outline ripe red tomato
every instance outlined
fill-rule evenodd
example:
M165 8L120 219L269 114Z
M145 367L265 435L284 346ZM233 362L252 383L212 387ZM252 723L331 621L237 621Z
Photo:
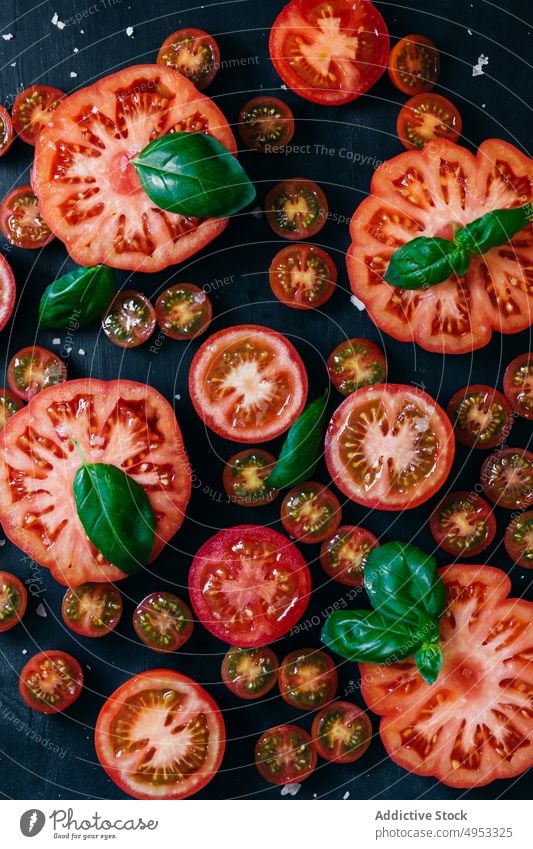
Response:
M127 349L137 347L145 342L151 337L156 325L156 316L154 308L149 299L142 293L131 290L123 290L116 295L102 318L102 329L109 340L119 347Z
M196 793L212 780L221 765L225 747L225 728L221 712L213 699L198 683L176 671L165 669L155 669L135 674L110 695L99 714L95 728L95 745L98 758L103 768L115 784L128 795L138 799L184 799Z
M288 492L281 505L281 522L287 534L295 538L302 543L316 543L322 541L336 530L341 520L341 505L333 492L321 483L310 481L295 487Z
M245 145L262 153L276 152L291 141L294 135L295 125L293 113L289 106L281 100L267 95L256 97L248 101L241 109L238 126L239 133Z
M247 507L254 507L263 506L273 501L278 496L279 491L265 482L266 479L272 471L276 461L273 455L261 449L250 448L242 451L233 456L226 464L223 475L223 486L229 499L240 506Z
M460 279L454 276L439 284L418 290L395 289L383 279L393 251L418 236L451 238L457 221L462 227L492 210L517 206L533 200L533 161L506 142L492 139L482 143L476 157L464 148L442 139L424 148L403 153L379 167L372 178L371 193L357 208L350 225L352 241L347 260L351 286L355 295L365 304L370 317L378 327L394 338L409 343L415 342L427 350L441 354L469 353L486 345L495 330L508 335L528 328L533 320L533 294L531 290L529 253L533 250L533 226L529 225L509 242L472 259L467 273Z
M189 592L194 611L206 629L220 639L243 648L262 646L278 639L290 631L306 610L311 590L311 578L309 570L301 554L287 538L273 529L256 525L243 525L220 531L204 543L195 556L189 574Z
M340 105L356 99L371 88L383 73L387 65L390 45L388 30L380 13L369 0L292 0L279 14L272 27L269 44L270 57L278 74L289 87L303 98L323 105Z
M66 95L57 88L39 84L35 84L25 89L16 97L12 109L12 119L16 134L25 142L31 145L35 145L37 139L44 126L49 123L56 108Z
M172 408L156 390L139 382L119 380L106 382L91 378L71 381L43 390L22 410L6 422L3 432L3 450L0 456L0 519L6 536L34 560L49 569L59 582L68 586L78 586L88 581L103 582L115 581L126 576L120 570L106 561L89 542L78 516L71 484L78 467L73 440L77 441L88 462L107 462L121 467L145 488L156 517L155 542L151 557L155 558L182 524L191 489L191 475L179 428Z
M398 116L396 128L399 139L403 146L408 150L421 149L432 140L443 138L455 143L460 137L462 129L462 121L461 116L457 108L451 101L440 95L432 93L422 93L413 97L403 105Z
M447 413L454 427L454 431L457 441L467 446L484 449L493 447L505 441L511 429L513 422L511 406L504 396L494 387L476 384L465 387L454 394L447 407Z
M17 411L22 408L23 404L21 400L5 388L0 388L0 431L4 426L6 421Z
M231 692L238 697L246 700L259 698L272 690L278 679L279 662L275 654L270 647L242 648L232 646L222 661L221 674L222 680Z
M340 343L329 356L327 362L328 373L331 381L337 390L342 394L346 396L364 386L386 382L387 372L387 363L384 353L370 340L362 338L353 338Z
M308 383L304 366L298 353L289 341L279 333L269 328L255 325L243 325L222 330L208 338L201 346L193 359L189 374L189 389L193 405L198 415L207 426L226 439L248 444L269 441L285 432L299 416L305 405Z
M326 434L325 457L331 477L341 491L350 499L363 506L385 510L402 510L414 508L427 500L438 491L447 478L453 461L455 445L452 427L445 413L431 397L420 390L407 385L379 384L359 389L346 398L334 414Z
M4 328L11 316L15 304L16 294L16 287L14 275L10 265L3 255L0 253L0 331Z
M58 650L46 650L35 655L24 665L19 678L19 689L21 697L28 706L38 712L46 714L58 713L68 708L80 695L83 685L83 674L79 662L68 653Z
M320 307L327 302L334 292L337 279L337 268L327 252L317 246L305 244L287 246L274 257L269 270L269 280L273 293L285 306L300 310Z
M505 548L510 558L518 565L524 568L533 568L533 511L527 511L514 517L505 532L504 539Z
M33 192L31 186L21 186L10 191L0 204L0 230L5 238L14 246L25 249L41 249L47 245L53 240L54 236L44 219L42 215L39 201Z
M391 82L400 91L409 95L416 95L430 91L438 80L440 72L440 54L432 41L423 35L414 34L402 38L392 49L390 53L388 71Z
M327 221L329 209L325 194L317 184L304 178L294 178L276 184L268 193L265 199L265 215L272 229L278 236L290 240L298 240L312 237L322 230Z
M211 321L212 315L212 305L204 291L194 284L183 283L173 285L162 293L156 301L155 312L158 325L162 332L170 338L181 341L186 341L198 337L206 331Z
M525 353L513 359L506 369L504 376L504 392L512 407L515 412L522 417L529 420L533 419L533 355L530 353Z
M122 613L122 596L112 583L101 583L87 582L76 588L69 588L65 594L62 604L62 615L66 626L76 633L89 638L96 638L104 636L114 630L119 623Z
M66 366L59 356L39 346L31 346L22 349L15 354L9 363L7 371L7 378L10 389L16 396L24 401L29 401L44 389L61 384L67 380Z
M328 576L346 586L362 586L364 568L369 551L379 545L377 538L369 531L357 526L346 525L338 528L333 535L324 540L321 548L320 557L321 565Z
M481 481L487 498L496 505L509 509L525 509L533 506L533 453L521 448L505 448L491 454L484 462L481 471Z
M208 132L234 154L236 150L235 140L226 120L217 106L181 74L163 65L140 65L126 68L72 94L57 107L49 123L40 134L36 147L32 181L43 217L53 231L65 244L73 260L84 267L98 264L150 273L180 263L201 249L225 229L227 219L199 219L166 212L155 206L143 189L131 160L155 138L176 131Z
M296 649L288 654L280 664L279 673L279 685L282 698L290 705L299 709L314 710L332 701L337 691L338 679L335 663L327 653L319 649L314 648Z
M319 755L325 760L343 764L352 763L360 759L367 750L372 740L372 729L370 720L367 713L352 703L344 701L337 701L323 707L314 718L311 735L315 747Z
M14 139L13 123L11 117L6 109L0 105L0 159L8 151L11 146Z
M220 67L220 53L218 45L215 39L203 30L192 28L179 29L168 37L161 46L157 58L157 64L169 67L185 76L195 85L198 90L203 90L211 84L216 76Z
M310 737L306 731L295 725L290 724L277 726L265 731L258 740L255 749L255 762L260 775L268 782L275 785L282 785L302 782L310 776L316 767L317 756Z
M496 520L489 504L475 493L459 491L448 493L432 513L430 517L430 530L435 541L441 549L454 556L472 557L485 550L493 541L496 531Z
M187 604L174 594L166 591L156 591L147 596L136 608L133 617L133 627L139 639L152 649L161 652L173 652L181 648L193 633L193 619L192 614Z
M25 587L18 577L8 572L0 571L0 633L9 630L20 622L26 610L27 604L27 592Z
M440 620L440 634L444 660L442 669L434 685L425 684L413 659L386 665L361 665L362 694L369 708L382 716L380 734L387 752L397 764L418 775L431 776L452 787L480 787L496 779L510 779L533 765L533 744L527 694L531 686L531 667L528 663L533 647L532 621L533 603L520 599L507 599L512 584L504 571L488 566L454 565L439 571L447 591L448 608Z

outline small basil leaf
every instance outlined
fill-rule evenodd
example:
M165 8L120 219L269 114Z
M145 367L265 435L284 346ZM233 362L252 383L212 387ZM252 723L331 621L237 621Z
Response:
M420 611L425 611L432 619L438 619L444 610L446 602L444 585L436 575L436 560L417 547L399 542L388 542L370 551L365 564L364 575L364 585L373 607L385 615L395 618L407 618L412 621L418 620Z
M463 249L447 239L437 238L417 237L396 250L392 256L383 279L394 287L405 289L421 289L445 281L454 273L460 276L464 275L468 269L469 263L469 256Z
M78 516L90 541L109 562L128 575L137 572L148 562L155 538L155 517L145 490L132 478L116 466L102 463L89 464L85 462L77 471L74 478L73 487Z
M60 277L47 287L42 296L39 308L39 323L44 328L64 328L75 323L80 327L85 325L97 318L103 313L113 298L116 288L114 272L103 264L92 267L80 267Z
M432 642L430 643L423 643L418 649L415 654L415 661L422 677L427 684L431 685L436 681L442 667L443 661L442 649L439 642Z
M324 395L312 402L290 428L274 468L264 483L277 489L295 486L306 481L311 477L322 454L325 425L324 417L327 401L327 392Z
M457 230L454 239L457 245L472 254L482 254L494 247L500 246L505 244L527 226L533 218L533 205L529 203L523 206L509 209L495 210L484 215L465 227Z
M177 132L154 139L132 161L144 190L157 206L167 211L193 217L205 218L209 217L224 218L236 213L250 203L255 197L255 190L246 173L234 155L214 138L203 133Z
M423 637L405 621L389 619L378 611L335 611L328 617L321 635L322 641L335 652L355 662L376 663L391 663L404 658L413 653L422 642Z

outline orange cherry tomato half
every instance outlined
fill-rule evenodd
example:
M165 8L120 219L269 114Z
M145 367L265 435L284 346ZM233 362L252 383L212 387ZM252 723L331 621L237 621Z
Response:
M280 664L279 673L279 687L282 698L290 705L297 708L314 710L332 701L336 693L338 684L338 678L335 664L332 658L323 650L314 648L305 648L296 650L288 654Z
M193 633L193 618L190 608L182 599L172 593L165 591L156 591L147 596L137 607L133 616L133 627L140 640L155 651L164 652L173 652L181 648Z
M213 37L204 31L196 28L185 28L172 33L163 43L157 57L157 64L165 65L182 74L190 80L201 91L211 84L218 72L220 65L220 52L217 43Z
M12 116L15 132L23 141L31 145L35 145L37 139L44 126L50 122L53 113L59 104L66 96L61 90L46 85L36 84L27 88L20 93L15 100L12 109Z
M516 357L508 366L504 375L504 393L511 405L514 411L521 417L529 420L533 420L533 354L529 352Z
M0 105L0 157L4 156L11 146L14 139L14 132L12 119L8 112L4 107Z
M156 314L153 306L148 298L142 293L131 290L124 290L117 294L108 308L102 319L102 328L109 340L119 347L127 349L136 347L144 343L151 337L156 325Z
M241 109L238 127L239 133L245 145L250 148L262 153L275 153L292 140L295 129L294 115L289 106L277 97L259 96L248 101Z
M270 647L244 648L234 646L229 649L222 662L221 673L222 680L228 689L239 698L248 700L261 697L272 690L278 679L279 662L275 654Z
M314 543L322 541L336 530L340 523L341 517L341 506L335 494L321 483L310 481L295 487L288 492L281 505L281 522L288 535L295 537L300 543Z
M273 259L269 271L269 282L274 295L287 307L301 310L319 307L328 301L334 292L337 279L337 268L327 252L319 247L307 244L285 246Z
M255 762L260 775L268 782L275 785L283 785L293 783L301 783L310 776L316 767L317 755L312 743L310 735L306 731L295 725L290 724L273 727L263 733L257 742L255 749Z
M438 79L440 71L440 55L434 43L423 35L413 34L401 39L392 49L390 54L388 71L391 82L400 91L409 95L414 95L430 91Z
M457 108L451 101L440 95L432 93L422 93L408 100L401 109L397 121L397 134L403 146L408 150L421 149L430 141L443 138L455 142L460 138L462 127L462 121L461 116Z
M512 510L529 508L533 506L533 453L521 448L505 448L491 454L485 461L481 470L481 481L487 498L494 504Z
M326 539L322 544L320 555L321 565L328 576L344 585L353 587L362 585L364 568L369 552L380 544L377 539L369 530L356 526L346 525L338 528L334 534Z
M356 762L367 750L372 740L372 729L371 722L367 713L353 703L342 701L336 701L322 708L314 718L311 735L313 743L319 755L325 760L343 764Z
M7 376L9 387L15 395L25 401L29 401L43 389L62 383L67 380L67 372L65 363L56 354L38 346L29 346L16 353L8 365Z
M169 337L179 341L186 341L197 337L206 331L211 321L212 315L212 305L204 291L194 284L182 283L173 285L163 292L158 298L155 305L155 313L157 322L162 332Z
M80 586L68 589L63 599L62 606L62 614L64 622L72 631L85 637L96 638L104 636L114 630L119 623L122 613L122 597L118 589L110 583L86 582Z
M384 354L372 341L362 338L353 338L339 344L329 356L327 362L328 373L331 381L337 390L346 397L362 387L379 383L385 383L387 374L387 362Z
M27 605L27 592L25 587L18 577L8 572L0 571L0 633L9 630L19 623L24 615Z
M83 684L83 674L79 662L68 653L58 650L48 650L39 653L31 658L22 669L19 679L19 689L21 697L28 706L40 713L49 714L61 712L70 706L80 695Z
M279 491L265 482L275 465L276 459L273 455L263 449L248 448L232 456L225 466L223 476L223 485L229 500L243 507L256 507L265 505L272 502L278 495Z
M265 205L265 214L272 229L278 236L290 240L298 240L312 237L322 230L327 220L329 208L325 194L317 184L304 178L294 178L276 184L266 196Z
M510 558L519 566L524 568L533 569L533 511L530 510L515 516L505 531L504 540L505 548Z
M493 541L496 531L496 520L491 507L485 500L475 493L459 491L448 493L443 500L439 503L430 516L430 531L437 545L446 552L454 556L472 557L485 550Z
M54 239L54 235L40 214L39 202L29 185L14 188L4 199L0 205L0 230L6 239L14 246L26 249L40 249L47 245Z

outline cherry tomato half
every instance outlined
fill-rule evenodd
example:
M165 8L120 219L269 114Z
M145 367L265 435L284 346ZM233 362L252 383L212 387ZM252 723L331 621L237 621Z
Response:
M225 466L223 476L223 486L229 499L240 506L247 507L257 507L270 503L278 496L279 491L265 482L276 462L275 456L262 449L250 448L242 451L232 456Z
M434 43L423 35L412 34L402 38L392 49L390 54L388 71L391 82L400 91L409 95L414 95L430 91L434 86L440 74L440 55Z
M16 353L8 365L7 376L9 387L15 395L25 401L29 401L42 390L48 387L62 383L67 380L67 372L65 363L56 354L38 346L29 346Z
M493 447L504 442L510 431L513 421L511 406L505 397L496 389L490 386L475 384L460 390L454 394L447 407L447 413L453 425L456 438L460 443L470 447L485 449Z
M291 783L300 783L310 776L316 767L317 756L308 733L295 725L280 725L265 731L258 740L255 749L255 762L260 775L267 781L276 785L283 785Z
M400 111L397 121L396 129L400 141L407 150L421 149L429 142L436 138L455 142L460 138L462 127L462 120L458 109L451 101L440 95L432 93L422 93L412 98L405 103Z
M269 647L247 648L231 647L223 659L221 670L222 681L233 694L242 699L253 699L261 697L273 689L278 679L279 662L274 652Z
M262 153L276 152L292 140L295 129L294 115L288 105L278 98L267 96L260 96L250 100L242 107L239 117L238 131L245 145Z
M8 572L0 571L0 632L6 631L14 627L23 618L27 605L27 592L25 587L18 577Z
M527 511L515 517L508 526L505 532L504 539L505 548L510 558L518 565L524 568L533 569L533 511Z
M339 344L329 356L327 362L328 373L331 381L338 391L347 396L361 387L386 382L387 370L387 362L384 354L372 341L362 338L353 338Z
M2 330L9 320L12 314L15 305L16 295L16 285L14 275L10 265L3 255L0 253L0 330Z
M280 251L273 259L269 271L269 281L274 295L287 307L301 310L319 307L328 301L334 292L337 279L337 269L329 254L321 248L313 245L302 244L288 246Z
M68 653L58 650L48 650L37 654L28 661L21 671L19 681L19 690L23 700L31 708L41 713L48 714L60 712L69 707L80 695L83 684L83 674L79 662Z
M181 648L190 637L193 630L193 617L190 609L184 601L174 594L164 591L156 591L147 596L137 607L133 616L133 627L140 640L155 651L164 652L173 652Z
M346 701L336 701L322 708L314 718L311 735L313 743L319 755L325 760L340 763L352 763L358 760L368 750L372 737L372 729L371 722L367 713L354 704Z
M514 411L522 417L529 420L533 420L533 354L529 353L525 353L513 359L506 369L504 376L504 392Z
M85 637L96 638L104 636L114 630L119 623L122 613L122 598L120 593L112 583L103 583L87 582L75 588L69 588L65 594L62 604L62 614L64 622L72 631Z
M212 305L204 291L194 284L183 283L171 286L158 297L155 307L156 320L162 332L169 337L181 341L186 341L197 337L206 331L211 321L212 315Z
M334 534L322 542L320 557L321 565L328 576L346 586L360 586L363 582L364 567L370 550L380 545L377 539L369 530L356 526L346 525L338 528Z
M505 448L490 455L485 461L481 470L481 481L487 498L496 505L509 509L525 509L533 506L533 453L521 448Z
M277 235L288 240L298 240L312 237L322 230L327 220L329 208L325 194L317 184L304 178L294 178L277 184L268 193L265 200L265 213L270 226Z
M38 201L30 186L26 185L12 189L0 204L0 230L4 236L12 245L25 249L40 249L50 243L55 237L41 216Z
M66 94L56 88L44 85L37 84L29 87L21 92L15 100L12 109L12 116L15 132L23 141L31 145L35 145L37 139L44 126L50 122L53 113Z
M19 410L23 405L21 400L5 388L0 388L0 430L3 428L7 420Z
M11 146L14 139L14 133L12 119L8 112L4 107L0 105L0 157L4 156Z
M340 523L341 517L341 509L339 501L333 492L321 483L310 481L295 487L288 492L281 505L281 522L286 532L302 543L314 543L322 541L336 530Z
M337 691L338 679L335 663L327 653L319 649L311 648L305 648L296 650L287 655L280 664L279 673L279 686L282 697L289 705L302 709L316 709L332 701Z
M487 548L494 539L496 531L496 521L492 510L489 504L477 494L459 491L448 493L445 497L437 506L430 516L430 530L435 541L441 549L454 556L460 555L466 557L475 556Z
M156 325L156 316L154 308L149 299L142 293L131 290L123 290L116 295L102 318L102 327L105 334L113 343L119 347L128 349L137 347L145 342L151 337Z
M217 74L220 67L220 52L217 43L213 37L204 31L196 28L185 28L172 33L163 43L157 57L157 64L167 66L187 77L201 91L211 84Z

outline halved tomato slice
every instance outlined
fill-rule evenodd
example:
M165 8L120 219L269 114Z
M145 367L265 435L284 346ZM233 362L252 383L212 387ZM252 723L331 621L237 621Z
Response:
M140 65L126 68L72 94L56 108L49 123L41 132L36 146L32 185L40 201L41 213L53 232L64 242L72 258L81 265L92 266L101 263L114 267L152 272L181 262L202 248L223 231L227 223L225 219L199 219L166 212L155 206L143 190L131 160L151 141L163 135L178 131L206 132L214 136L232 153L237 151L234 136L218 107L181 74L164 65Z
M418 775L431 776L452 787L479 787L497 779L510 779L533 765L533 740L531 734L531 690L533 683L531 660L533 649L533 603L520 599L507 599L512 584L504 571L488 566L454 565L439 571L447 592L448 608L440 620L440 633L444 662L437 680L430 686L423 681L413 659L386 665L361 665L362 694L369 708L382 716L380 734L387 752L397 764Z
M328 203L325 194L317 184L309 180L301 178L294 178L277 184L269 191L265 199L265 215L272 229L278 236L290 240L296 240L310 238L320 232L327 222L328 214Z
M291 245L281 250L273 259L269 269L269 282L274 295L286 306L295 309L308 309L320 307L333 295L337 279L337 269L329 254L321 248L313 245Z
M472 557L486 549L494 539L496 531L496 520L489 504L475 493L459 491L448 493L440 504L435 508L430 517L430 530L435 541L441 549L454 556Z
M172 286L165 290L157 299L155 309L157 322L162 332L169 337L181 341L186 341L196 338L207 330L212 318L212 307L211 302L203 290L194 284L180 283Z
M220 53L218 45L215 39L203 30L192 28L186 28L177 31L167 37L160 48L157 58L157 64L166 66L184 75L200 90L206 89L217 75L220 65Z
M504 392L512 407L515 412L522 417L529 420L533 419L533 354L528 352L517 357L508 365L504 375Z
M0 230L5 238L13 245L20 248L38 250L49 244L53 240L54 235L42 215L39 201L28 184L14 189L4 198L0 205Z
M406 102L403 106L398 116L396 128L399 139L406 150L421 149L434 139L444 138L456 143L460 136L462 128L462 120L458 110L452 102L438 94L429 93L416 95Z
M387 375L387 363L384 353L372 341L362 338L353 338L340 343L332 352L328 358L327 363L328 373L332 383L339 392L346 396L364 386L385 382Z
M504 396L494 387L475 384L464 388L455 393L448 405L447 412L454 427L454 431L457 441L467 446L485 449L504 443L511 429L513 422L511 406Z
M443 484L447 478L453 461L455 444L452 427L445 413L431 397L421 390L406 385L378 384L360 389L350 395L334 413L326 435L325 456L330 475L340 490L350 499L364 506L386 510L402 510L414 508L430 498Z
M242 107L239 117L238 129L243 142L250 148L262 153L269 153L279 150L290 142L294 134L295 126L293 112L285 102L275 97L267 96L259 96L249 101Z
M324 541L321 548L320 557L321 565L328 576L342 584L349 586L361 586L363 582L364 567L370 550L379 545L378 539L369 531L357 526L346 525L338 528L336 532Z
M485 461L481 470L481 481L486 495L492 503L511 510L520 509L526 509L533 506L533 453L521 448L504 448L490 455Z
M0 157L4 156L11 146L14 139L13 123L11 117L6 109L0 105Z
M153 559L182 524L191 489L191 475L180 432L173 410L165 399L153 388L137 382L119 380L106 382L90 378L71 381L43 390L29 404L6 422L2 435L3 449L0 459L0 520L6 535L35 561L50 569L57 581L68 586L78 586L87 581L108 582L125 577L124 573L106 561L88 540L77 514L72 485L79 463L74 439L89 463L111 463L123 469L145 488L156 518L155 542L151 557Z
M193 630L193 617L187 604L175 594L164 591L156 591L145 597L136 608L133 617L133 626L138 638L153 650L163 652L172 652L178 650L191 637Z
M396 88L405 94L414 95L430 91L437 81L440 73L440 55L432 40L422 35L415 34L406 36L399 40L390 52L388 71L391 81Z
M10 319L15 304L16 294L16 287L14 275L10 265L3 255L0 253L0 330L2 330Z
M309 734L298 726L290 724L277 726L264 732L257 742L255 749L255 762L260 775L268 782L277 785L296 783L300 783L309 777L316 767L317 756Z
M279 685L282 698L290 705L297 708L314 710L333 700L337 690L338 678L335 663L329 655L320 649L312 648L296 649L290 653L282 660L279 670Z
M127 349L137 347L145 342L151 337L156 325L156 316L154 308L150 301L143 293L131 290L122 290L114 298L102 318L102 329L109 340L119 347Z
M26 664L21 671L19 681L19 691L22 698L29 707L40 713L49 714L61 712L70 706L80 695L83 685L83 675L81 667L77 660L68 653L58 650L46 650L35 655Z
M253 699L261 697L272 690L278 680L279 661L270 647L245 648L233 647L225 655L221 669L221 676L224 683L233 694L243 699Z
M245 443L265 442L273 439L287 430L301 413L306 401L308 382L303 362L291 343L279 333L266 327L254 325L243 325L222 330L207 339L198 350L191 364L189 375L189 389L194 408L204 423L218 434L230 440Z
M367 751L372 739L372 729L371 722L367 713L352 703L343 701L337 701L322 708L314 718L311 735L315 747L319 755L325 760L340 763L352 763L358 760Z
M35 84L21 91L13 103L12 116L15 132L23 141L31 145L35 145L37 139L44 126L48 124L56 108L65 97L65 93L56 88L39 84Z
M64 622L72 631L85 637L96 638L105 636L116 628L122 615L122 597L119 591L110 583L101 583L87 582L76 588L69 588L64 596L61 609Z
M20 622L26 610L27 604L27 591L24 585L19 578L8 572L0 571L0 633L9 630Z
M272 471L277 459L271 454L262 449L250 448L235 454L226 464L223 475L223 485L228 498L234 503L244 507L254 507L263 506L273 501L280 494L278 490L266 483L266 479Z
M336 530L341 520L341 506L335 494L327 487L319 482L309 481L295 487L288 492L281 505L281 522L286 533L302 543L319 543Z
M195 681L178 672L167 669L154 669L134 675L110 695L99 714L95 728L95 745L98 758L105 771L116 785L128 795L138 799L184 799L196 793L212 780L221 765L225 746L225 728L221 712L212 697Z
M63 383L67 378L66 364L56 354L38 346L30 346L19 351L15 354L9 363L7 371L7 378L10 389L16 396L24 401L29 401L44 389Z
M204 543L195 556L189 574L189 591L192 604L198 618L207 630L220 639L243 648L261 646L280 638L292 628L304 613L308 603L311 589L311 579L308 567L299 551L286 537L270 528L254 525L243 525L221 531Z
M516 516L507 527L504 537L504 542L505 548L510 558L518 565L524 568L533 568L533 511L527 511Z

